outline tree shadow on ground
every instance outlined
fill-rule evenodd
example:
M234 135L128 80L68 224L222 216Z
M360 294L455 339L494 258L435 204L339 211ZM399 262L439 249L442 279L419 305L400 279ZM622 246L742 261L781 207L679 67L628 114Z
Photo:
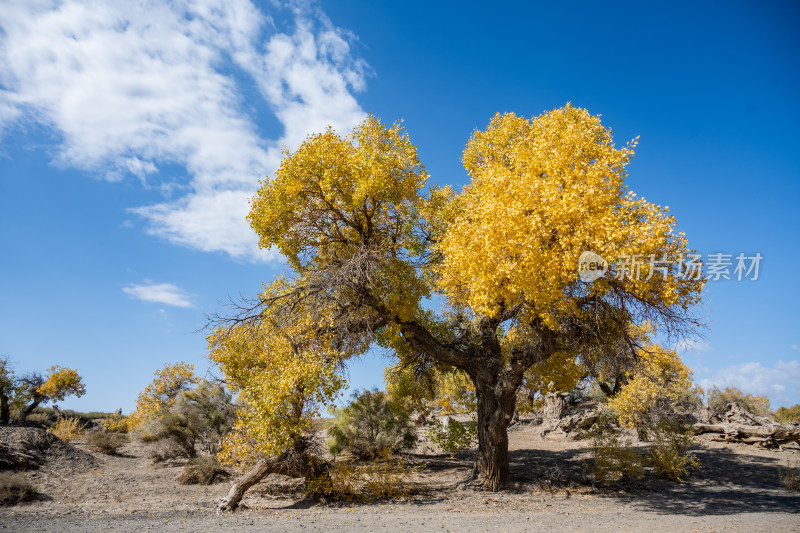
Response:
M785 490L780 480L781 462L776 458L738 454L726 449L699 449L694 450L701 462L702 468L690 475L685 483L673 483L656 478L651 472L642 482L623 485L617 490L600 490L599 496L621 500L644 511L699 516L747 513L800 513L800 494ZM591 460L583 450L550 451L546 450L519 450L510 452L511 471L515 483L525 485L535 484L569 489L578 486L592 486L587 471Z

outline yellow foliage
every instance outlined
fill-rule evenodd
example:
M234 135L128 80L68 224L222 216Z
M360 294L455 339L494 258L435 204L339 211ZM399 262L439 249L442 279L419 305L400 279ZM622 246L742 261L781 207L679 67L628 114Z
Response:
M735 403L747 411L758 416L772 416L769 399L765 396L761 396L746 394L735 387L726 387L723 391L715 387L709 392L708 399L708 405L714 415L719 415L726 411L728 404Z
M85 431L85 425L81 425L79 420L77 418L69 417L65 417L59 419L56 423L51 426L48 431L64 442L70 442L81 437Z
M47 378L43 384L37 388L37 393L44 397L50 401L60 401L64 400L66 396L73 395L80 397L86 392L84 383L76 370L56 365L49 368Z
M621 423L631 427L642 421L642 417L656 408L659 402L668 402L672 404L692 387L692 370L683 364L676 352L651 343L638 351L640 363L629 372L629 380L619 393L609 400L608 405L617 412Z
M510 113L495 116L484 131L475 131L464 152L463 162L472 179L457 199L457 211L437 247L443 257L437 285L454 301L470 306L476 313L491 316L524 300L530 304L529 319L540 319L544 325L555 328L557 318L577 314L574 291L568 289L579 284L577 261L583 251L594 251L612 264L631 255L671 262L665 280L660 272L649 276L647 261L638 279L615 279L617 287L645 301L686 308L698 301L702 280L690 280L676 275L677 258L688 253L684 236L673 234L674 219L665 209L638 198L624 187L625 168L634 154L635 140L622 149L614 148L610 130L603 127L598 117L569 105L528 120ZM601 297L612 290L608 278L599 278L587 290Z
M103 428L107 431L110 432L127 433L131 428L131 424L130 417L119 415L114 415L111 417L107 418L102 421Z
M347 383L340 373L343 355L331 348L329 340L319 331L327 320L298 305L294 313L279 313L269 306L262 314L256 325L240 324L227 329L217 329L208 338L211 360L218 364L233 392L238 392L238 403L244 405L238 409L233 430L225 437L219 459L225 464L250 464L259 457L279 455L312 427L312 419L319 415L320 407L333 402ZM290 288L284 280L280 278L265 288L264 301L284 293Z
M194 365L183 362L179 362L172 365L168 364L155 372L155 378L137 398L136 410L128 418L128 428L135 428L147 420L153 413L170 405L179 393L199 381L198 377L194 375Z
M368 249L383 259L370 274L369 279L388 307L401 318L409 318L416 310L419 299L429 295L429 288L405 257L419 250L419 235L412 228L420 223L419 210L423 200L420 194L428 175L419 161L416 150L399 124L387 128L375 117L371 115L343 139L330 128L324 133L309 136L295 152L284 152L284 159L274 177L265 179L253 201L248 219L260 238L259 245L266 248L274 245L287 257L291 266L299 273L309 268L321 269L333 262L347 261Z
M402 459L393 457L389 453L385 453L374 460L361 463L352 460L337 462L327 470L328 476L310 477L306 479L306 493L321 494L330 499L338 501L367 502L406 497L412 490L408 483L408 477L417 469L408 466Z

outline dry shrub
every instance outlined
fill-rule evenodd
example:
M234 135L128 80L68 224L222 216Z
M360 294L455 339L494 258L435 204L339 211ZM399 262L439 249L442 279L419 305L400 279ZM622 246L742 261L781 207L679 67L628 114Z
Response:
M784 468L781 466L779 473L779 479L786 489L792 491L800 491L800 465L796 461L795 463Z
M796 404L790 407L781 407L774 412L774 417L781 423L785 423L800 422L800 404Z
M410 489L407 483L407 479L412 470L402 459L390 457L388 453L383 453L377 460L366 463L363 468L363 474L367 491L372 498L378 500L398 498L408 496Z
M46 428L50 428L53 424L51 418L51 414L44 412L33 412L25 418L25 422L26 422L35 426L40 426Z
M148 457L153 465L158 465L165 462L174 460L178 458L184 457L184 451L169 442L165 443L161 442L156 444L155 448L150 450Z
M700 467L698 456L688 451L692 444L691 428L680 420L664 418L654 424L649 430L653 442L650 449L650 459L657 475L662 478L681 483L690 470Z
M10 473L5 472L0 474L0 506L10 506L29 501L34 499L38 493L34 487L20 474Z
M87 438L87 444L99 452L108 455L116 455L121 448L128 442L128 436L122 433L116 433L104 431L97 431L89 434Z
M114 415L104 419L102 423L103 427L107 432L122 433L127 433L130 429L130 421L128 417L120 415Z
M412 491L407 482L408 477L413 470L402 459L393 457L385 452L376 459L372 461L361 463L352 460L348 461L342 461L330 466L326 475L310 477L306 480L306 493L311 494L324 495L328 499L336 501L368 502L406 497Z
M713 415L718 417L727 411L728 404L735 403L745 410L754 415L767 417L772 416L768 397L762 396L757 396L744 393L736 387L728 387L723 390L714 387L710 392L708 398L708 405Z
M590 432L592 440L591 450L594 461L593 468L595 482L602 485L607 484L615 484L623 479L634 480L642 478L644 474L643 460L639 450L626 444L623 438L618 432L614 425L615 415L609 412L603 412L600 416Z
M48 431L50 432L62 441L67 443L79 438L84 434L86 426L81 424L77 418L68 417L61 418L50 427Z
M186 485L191 484L211 485L218 481L225 479L229 476L228 472L224 469L216 459L212 457L205 456L196 458L191 460L185 465L183 473L178 478L178 483Z

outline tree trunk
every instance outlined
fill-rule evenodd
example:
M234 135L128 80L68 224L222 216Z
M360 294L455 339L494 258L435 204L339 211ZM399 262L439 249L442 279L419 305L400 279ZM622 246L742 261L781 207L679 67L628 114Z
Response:
M0 395L0 423L7 424L9 423L10 419L9 405L8 400L9 400L8 396L4 395Z
M502 403L494 392L494 387L484 386L476 387L478 403L477 407L478 427L478 453L473 476L478 486L486 490L496 491L502 489L510 480L508 450L508 439L507 428L513 417L514 409L514 401Z
M773 424L769 426L740 426L729 424L706 424L698 423L693 425L693 434L712 433L719 434L718 440L722 440L732 442L759 443L765 446L777 446L790 442L800 442L800 427L788 424Z
M34 400L20 412L20 421L25 421L28 415L30 415L33 410L38 407L41 402L40 400Z
M328 468L328 463L312 455L298 453L293 450L287 452L276 458L260 460L253 468L233 483L226 497L221 500L217 508L217 513L236 510L247 490L269 475L274 473L296 478L306 478L307 484L309 480L330 479ZM308 485L306 495L311 498L328 497L333 485L324 481L312 490Z
M233 511L237 509L246 491L254 485L272 473L277 473L293 477L302 477L302 468L296 468L291 459L290 454L285 454L276 459L259 460L253 468L233 483L226 497L222 499L217 509L218 514L225 511Z

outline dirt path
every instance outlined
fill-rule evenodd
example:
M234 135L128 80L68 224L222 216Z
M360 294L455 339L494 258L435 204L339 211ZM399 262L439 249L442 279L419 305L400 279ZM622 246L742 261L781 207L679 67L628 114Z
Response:
M470 470L470 454L455 455L420 453L413 458L420 468L414 478L421 492L405 501L357 506L307 505L301 502L298 482L275 476L253 488L243 502L250 508L227 516L216 516L213 505L227 491L227 482L209 486L180 486L175 481L182 469L179 463L155 468L148 461L146 447L135 443L125 446L122 457L98 455L79 465L46 464L25 474L45 496L34 502L0 510L0 531L254 531L750 531L800 531L800 494L787 491L777 478L780 466L800 461L800 452L760 450L746 445L729 445L711 442L699 444L697 451L704 466L683 485L654 481L624 492L594 491L582 481L587 453L580 442L540 439L534 428L521 427L510 434L512 470L515 474L515 488L505 493L479 493L452 489Z

